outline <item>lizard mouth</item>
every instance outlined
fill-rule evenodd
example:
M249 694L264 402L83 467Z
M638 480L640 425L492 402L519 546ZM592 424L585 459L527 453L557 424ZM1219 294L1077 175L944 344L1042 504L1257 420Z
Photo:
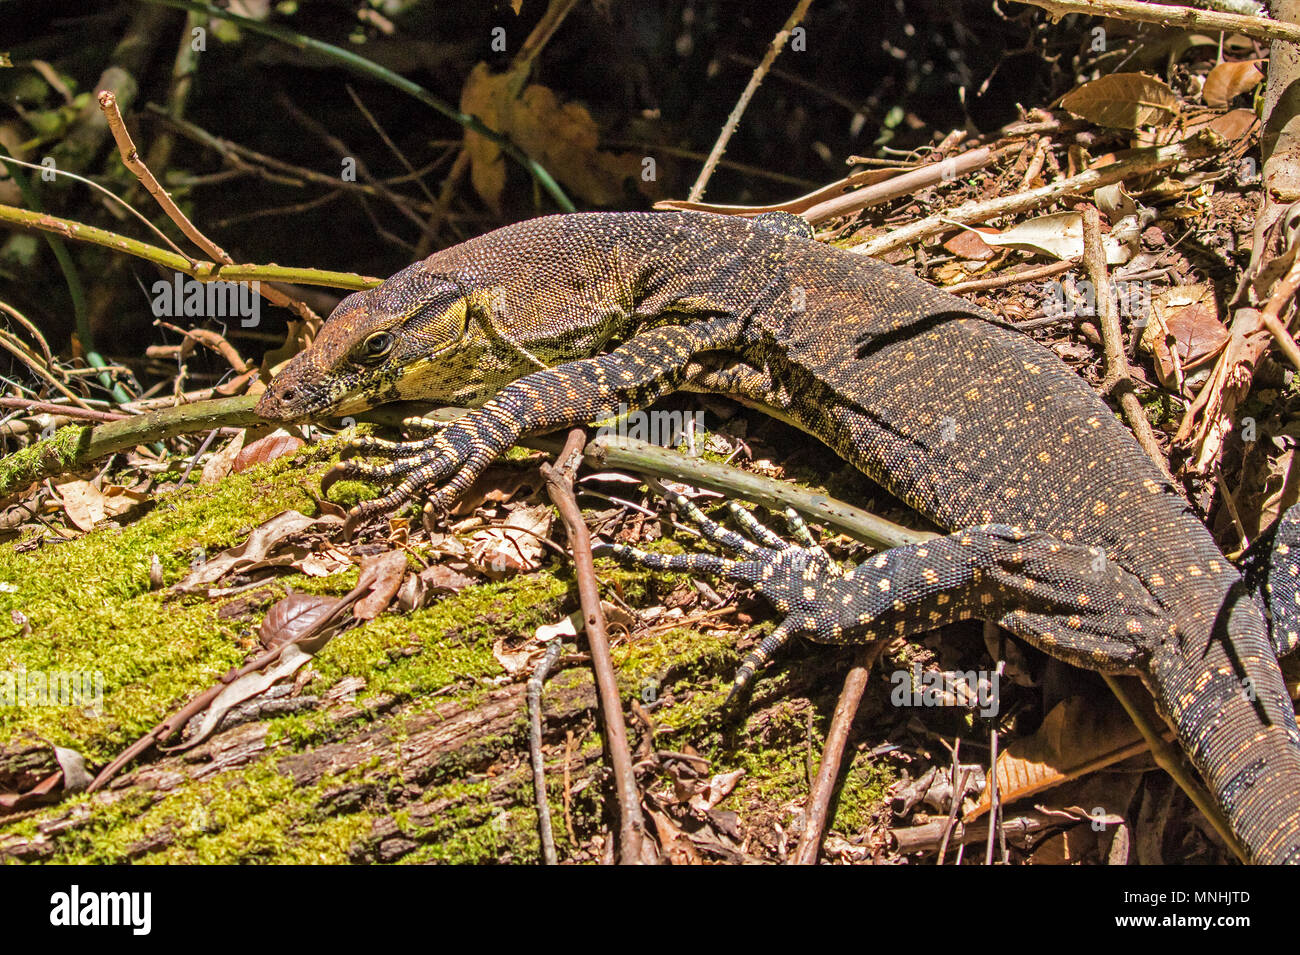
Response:
M303 387L300 383L290 382L281 383L273 380L256 405L255 410L258 415L266 419L286 423L300 423L334 414L347 414L347 396L334 397L319 389Z

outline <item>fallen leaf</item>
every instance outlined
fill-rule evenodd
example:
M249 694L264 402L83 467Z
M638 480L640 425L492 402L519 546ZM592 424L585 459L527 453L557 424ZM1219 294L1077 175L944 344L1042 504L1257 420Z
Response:
M309 553L293 566L308 576L321 577L331 576L349 568L352 564L351 560L345 554L330 546L323 551Z
M1119 702L1112 697L1104 700L1073 695L1057 704L1048 714L1034 735L1012 742L999 752L996 769L997 787L1001 803L1008 804L1145 751L1146 745L1139 731ZM962 817L967 824L989 810L992 787L986 787L977 806Z
M417 574L410 575L404 582L398 593L398 602L401 610L408 611L426 606L432 603L434 597L456 593L476 583L475 579L441 564L433 564Z
M371 591L358 600L353 609L353 613L357 620L363 621L373 619L387 608L397 593L407 569L407 557L403 550L394 550L382 554L365 557L361 561L358 587L369 585Z
M1174 287L1163 291L1151 302L1150 319L1142 334L1139 346L1153 355L1156 373L1162 385L1176 389L1182 385L1179 375L1207 362L1219 352L1229 339L1230 333L1219 317L1219 307L1213 286L1206 283Z
M304 446L304 441L280 428L272 433L253 442L238 452L232 467L232 473L238 473L254 465L267 462L291 453Z
M1060 103L1063 108L1097 125L1128 129L1169 122L1177 113L1177 99L1173 90L1160 80L1140 73L1120 73L1108 75L1082 85L1065 96Z
M983 230L962 230L956 235L943 243L943 248L952 254L960 258L987 261L997 256L997 250L984 242L979 233Z
M540 566L546 549L541 541L549 535L554 514L548 505L537 506L518 508L512 512L503 524L480 530L471 536L469 558L472 565L494 579L535 570Z
M252 531L244 542L206 560L198 560L191 573L171 588L174 593L193 593L207 587L228 574L237 571L247 571L261 567L287 565L302 558L303 553L286 553L274 559L268 556L289 537L315 528L337 526L343 519L328 515L309 517L295 510L288 510L279 513Z
M249 673L235 680L221 691L204 712L199 726L191 737L175 747L159 747L163 752L172 753L183 752L197 746L211 735L227 712L239 704L260 694L280 680L295 673L312 659L312 655L295 644L286 648L280 658L265 670Z
M700 812L711 810L731 793L745 773L744 768L724 773L716 774L689 800L690 806Z
M230 473L235 461L243 447L246 431L241 429L224 448L209 457L202 468L200 484L215 484Z
M259 629L259 638L265 649L273 649L279 646L296 642L301 644L335 614L342 598L299 593L291 593L271 606L265 615ZM316 640L311 640L310 652L315 652L325 641L316 646Z
M1212 107L1225 107L1239 95L1252 89L1264 79L1265 74L1261 67L1264 60L1255 59L1231 62L1223 62L1214 67L1207 76L1202 91L1203 102Z
M88 481L75 480L56 485L55 489L69 520L80 530L88 532L102 521L119 515L149 498L147 494L117 485L108 484L101 490Z
M981 232L981 240L991 246L1006 247L1045 254L1061 260L1081 259L1084 247L1082 217L1079 212L1064 212L1042 216L1022 222L1000 232ZM1125 264L1140 248L1140 235L1135 228L1122 230L1118 223L1111 232L1103 234L1102 242L1108 264Z

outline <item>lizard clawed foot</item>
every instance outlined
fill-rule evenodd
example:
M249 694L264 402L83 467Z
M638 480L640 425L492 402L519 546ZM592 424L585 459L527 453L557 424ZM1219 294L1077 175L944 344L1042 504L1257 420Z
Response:
M815 601L822 580L843 576L839 569L792 508L784 516L794 541L790 543L764 525L736 502L730 502L729 510L750 538L718 525L683 495L674 492L666 498L694 524L706 540L739 554L740 560L700 552L672 555L655 554L622 544L603 545L599 550L625 562L653 569L706 574L750 585L786 616L775 630L746 655L735 675L725 706L732 709L743 700L754 676L792 636L815 633L819 615L824 609Z

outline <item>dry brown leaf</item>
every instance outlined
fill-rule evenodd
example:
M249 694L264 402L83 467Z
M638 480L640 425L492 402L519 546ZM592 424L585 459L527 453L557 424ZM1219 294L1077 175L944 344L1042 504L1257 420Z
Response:
M215 484L230 473L235 461L243 447L246 431L241 429L225 447L209 457L202 470L200 484Z
M503 524L478 531L471 538L470 564L494 579L509 575L536 570L546 550L541 540L549 534L553 519L553 513L547 504L515 509Z
M204 712L197 730L182 743L174 747L160 747L164 752L171 753L183 752L196 746L207 738L215 731L226 714L236 706L264 692L278 681L293 674L312 659L312 654L297 646L288 646L278 660L265 669L243 675L225 687Z
M238 473L256 464L265 463L293 452L304 445L304 441L280 428L270 434L253 442L242 449L236 457L232 469L232 473Z
M943 248L950 253L960 258L984 261L997 257L997 250L985 243L978 232L983 230L970 231L962 230L956 235L943 243Z
M1230 141L1238 140L1247 135L1258 121L1258 117L1253 110L1243 108L1232 110L1218 117L1209 123L1209 128Z
M335 526L342 523L342 519L331 515L308 517L295 510L288 510L277 514L252 531L244 542L206 560L199 556L191 573L171 588L174 593L193 593L205 588L227 574L236 571L247 571L266 566L279 566L291 564L303 556L301 552L286 553L272 559L269 555L289 537L319 527Z
M365 557L361 561L358 587L368 585L372 590L356 602L352 612L358 621L372 620L387 608L397 593L407 568L407 554L400 549Z
M1008 804L1137 754L1146 748L1140 732L1115 698L1103 700L1074 696L1062 701L1049 712L1034 735L1011 743L999 753L996 770L999 799ZM986 787L977 806L963 817L967 824L989 810L990 804L990 787Z
M1128 129L1165 123L1173 119L1177 112L1178 104L1174 91L1162 81L1141 73L1121 73L1108 75L1082 85L1065 96L1060 103L1063 108L1097 125Z
M1231 335L1219 317L1219 307L1213 286L1204 283L1164 289L1151 303L1151 318L1144 330L1140 342L1141 347L1153 355L1158 378L1164 386L1176 388L1179 384L1178 371L1185 372L1207 362L1222 349Z
M56 485L56 492L70 521L79 529L87 532L91 530L101 521L120 515L148 498L147 494L118 485L108 484L101 490L88 481L75 480Z
M349 568L352 563L348 556L335 548L329 547L322 551L309 553L293 566L307 576L320 577L331 576Z
M1202 91L1204 102L1211 107L1225 107L1239 95L1252 89L1264 79L1265 74L1260 65L1267 61L1260 59L1221 63L1212 69L1206 78Z
M689 805L700 813L714 808L733 791L740 780L746 774L743 768L732 771L713 775L707 783L689 799Z
M270 606L259 627L259 638L264 648L273 649L282 645L302 640L313 632L323 621L333 615L342 598L298 593L292 593Z
M648 196L654 183L642 180L642 157L632 153L615 153L598 150L598 127L588 111L576 103L561 103L553 90L538 84L525 85L529 68L527 64L503 73L493 73L485 63L477 64L464 84L460 109L503 134L546 169L565 187L589 205L608 206L624 200L624 184L630 179ZM499 145L482 135L466 130L465 147L471 162L471 181L481 198L498 212L506 180L506 159Z
M469 577L441 564L433 564L419 573L408 577L399 591L398 597L399 607L405 612L432 604L434 597L457 593L477 582L474 578Z

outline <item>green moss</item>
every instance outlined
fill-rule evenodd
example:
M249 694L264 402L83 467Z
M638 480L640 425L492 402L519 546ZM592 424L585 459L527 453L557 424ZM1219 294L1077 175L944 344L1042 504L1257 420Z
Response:
M170 599L149 587L149 566L156 554L168 586L190 571L190 563L241 541L250 529L287 507L313 514L312 487L329 462L319 450L260 466L209 486L186 486L159 496L152 510L126 528L104 528L74 540L24 550L0 545L0 623L24 614L32 632L0 633L0 670L89 670L103 673L103 705L99 715L65 707L0 709L0 744L27 729L101 764L227 670L247 659L258 615L222 621L219 602L197 597ZM5 836L33 835L49 819L90 810L90 819L56 839L54 862L251 862L339 862L372 852L368 841L378 819L392 820L415 845L402 861L531 862L539 853L530 783L520 768L525 714L501 734L479 740L433 767L418 799L438 810L419 814L399 768L375 761L301 789L278 766L286 755L350 733L326 712L309 711L266 720L270 753L237 772L186 785L161 798L139 792L104 806L94 797L78 797L2 828ZM308 693L320 692L348 676L364 677L357 719L367 719L375 704L401 702L410 716L452 701L468 708L501 683L502 670L492 654L494 641L556 621L576 607L571 566L554 562L536 573L473 586L412 613L391 612L341 635L315 656ZM716 771L743 766L747 775L724 807L752 813L763 807L783 807L807 794L807 701L779 700L790 682L780 668L762 676L763 715L733 739L724 736L720 708L739 657L732 632L710 633L682 627L621 639L613 653L623 698L651 701L661 749L692 746L713 760ZM652 574L600 560L596 569L602 585L636 607L658 603L684 579L677 575ZM867 822L883 788L883 775L866 764L851 769L839 802L841 824L851 829ZM344 594L358 579L354 568L326 579L289 574L273 581L267 607L285 591ZM572 798L571 813L580 841L605 828L601 786L588 786ZM549 779L557 843L572 852L562 814L564 780L554 773ZM591 682L585 667L556 673L547 692L557 694ZM585 736L580 751L592 760L600 748L599 732ZM682 545L670 538L649 544L651 551L676 552ZM332 793L369 793L341 810ZM386 718L385 733L402 733L402 719ZM156 849L163 830L170 844Z
M57 430L48 438L0 458L0 494L8 494L27 484L67 469L76 461L79 451L89 438L91 427L76 425L68 425Z
M305 489L308 477L283 459L230 477L214 486L181 488L159 496L153 510L129 527L101 530L70 541L48 544L19 553L11 542L0 549L0 621L26 618L31 633L18 632L0 639L0 671L101 673L103 690L102 712L98 715L68 706L0 707L0 743L26 728L56 743L81 749L89 758L102 759L148 729L181 700L203 688L245 655L237 640L243 626L217 619L216 606L207 600L168 599L164 592L150 590L149 573L152 557L158 556L168 586L183 577L193 563L237 542L253 527L287 507L313 514L314 502Z
M282 863L345 863L350 845L370 832L374 819L368 812L322 813L317 808L328 792L344 779L328 777L312 787L296 787L291 777L276 770L277 757L267 757L245 769L237 780L222 778L188 784L154 802L145 794L136 794L95 812L88 824L71 829L57 844L57 854L50 862L103 864L123 862L233 864L263 861ZM160 832L168 834L170 845L154 850ZM92 801L94 797L82 797L63 808Z

